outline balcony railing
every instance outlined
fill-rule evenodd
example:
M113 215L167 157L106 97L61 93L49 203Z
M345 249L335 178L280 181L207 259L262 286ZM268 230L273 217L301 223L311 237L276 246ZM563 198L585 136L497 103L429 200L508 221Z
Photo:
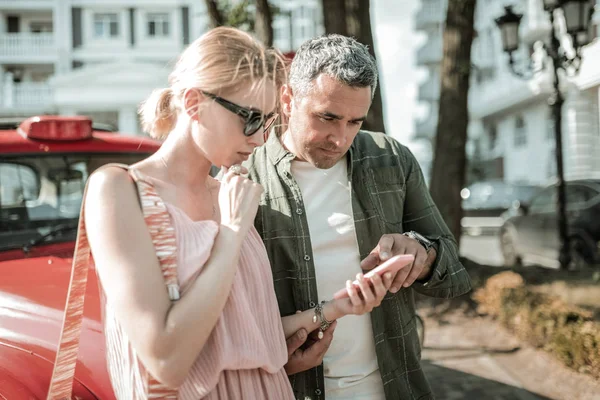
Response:
M5 84L2 88L2 98L1 105L4 110L25 110L34 109L51 108L53 101L53 89L47 82L27 82L25 83L19 83Z
M6 11L9 10L14 10L18 13L24 10L32 10L36 11L43 10L52 10L54 5L54 0L0 0L0 10Z
M441 62L443 53L442 52L442 40L441 36L436 36L434 37L430 37L424 45L424 46L417 51L417 64L421 65L436 64Z
M446 3L439 0L423 0L421 9L417 12L415 20L417 30L418 29L422 29L434 25L443 23L445 19L445 9L444 4Z
M537 74L531 79L526 81L516 78L507 72L500 74L493 80L484 84L470 86L468 101L469 114L472 119L479 119L488 117L502 113L508 110L517 109L525 104L544 99L548 99L553 90L553 74L548 70L544 70Z
M0 58L12 58L16 59L33 57L34 58L52 56L56 54L55 42L53 33L6 33L0 36Z

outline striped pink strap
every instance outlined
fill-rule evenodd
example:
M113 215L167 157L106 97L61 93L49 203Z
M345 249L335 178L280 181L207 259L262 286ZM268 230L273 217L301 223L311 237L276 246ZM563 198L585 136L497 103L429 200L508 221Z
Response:
M84 215L84 207L82 203L79 222L77 239L76 243L71 275L60 340L48 395L48 400L61 400L70 399L72 390L74 373L79 345L81 327L83 318L84 301L87 281L90 250L85 230ZM84 204L87 185L84 194Z
M85 225L84 211L87 188L87 183L84 192L78 228L78 232L67 299L59 344L47 398L49 400L62 400L71 399L73 383L82 326L85 295L90 259L90 250ZM171 301L177 301L180 295L177 277L176 239L174 230L164 203L158 195L151 184L140 178L138 174L126 165L112 163L102 167L118 167L129 171L136 184L145 221L150 233L167 287ZM144 387L147 387L147 399L160 398L177 399L177 390L165 389L158 381L148 374Z

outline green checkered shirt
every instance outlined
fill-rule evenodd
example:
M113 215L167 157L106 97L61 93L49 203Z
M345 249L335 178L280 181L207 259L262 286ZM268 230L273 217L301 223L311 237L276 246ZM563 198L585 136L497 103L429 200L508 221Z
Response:
M411 288L403 288L396 294L388 293L380 306L371 312L372 325L378 363L387 400L432 399L433 395L420 365L420 347L416 328L414 291L434 297L451 298L468 292L471 288L469 276L459 260L456 243L429 194L420 167L410 151L388 136L383 134L360 131L351 146L348 155L348 175L351 186L353 216L361 260L377 245L382 234L399 233L414 230L433 241L438 253L431 278L426 282L413 284ZM282 147L277 136L272 134L266 145L258 148L247 162L251 179L263 185L265 189L261 199L255 225L264 242L271 263L276 294L282 317L313 307L319 302L309 230L301 191L291 173L291 162L294 156ZM289 377L297 400L325 400L323 365Z

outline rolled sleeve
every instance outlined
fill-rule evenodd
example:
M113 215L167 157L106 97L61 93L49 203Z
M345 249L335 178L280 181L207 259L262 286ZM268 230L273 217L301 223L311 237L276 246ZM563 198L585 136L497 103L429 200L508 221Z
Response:
M459 296L469 292L471 288L471 280L466 270L460 261L457 243L446 224L431 197L418 162L410 151L404 147L406 156L407 172L406 195L403 220L404 231L416 231L433 242L437 252L436 258L432 266L432 273L426 281L422 282L417 281L412 286L414 290L422 294L433 297L450 298Z

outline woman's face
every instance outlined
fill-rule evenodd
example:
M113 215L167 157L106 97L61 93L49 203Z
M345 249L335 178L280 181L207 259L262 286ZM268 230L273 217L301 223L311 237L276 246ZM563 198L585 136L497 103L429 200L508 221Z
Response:
M244 86L232 93L222 94L220 98L215 99L208 94L203 94L196 90L196 95L200 104L200 110L197 116L198 120L197 129L192 129L194 140L209 161L217 167L239 164L248 159L255 148L264 144L264 124L255 133L245 137L244 132L246 124L243 118L227 108L238 106L261 114L265 118L275 112L277 93L275 86L271 81L252 90L250 84ZM272 118L262 122L268 124L272 122Z

